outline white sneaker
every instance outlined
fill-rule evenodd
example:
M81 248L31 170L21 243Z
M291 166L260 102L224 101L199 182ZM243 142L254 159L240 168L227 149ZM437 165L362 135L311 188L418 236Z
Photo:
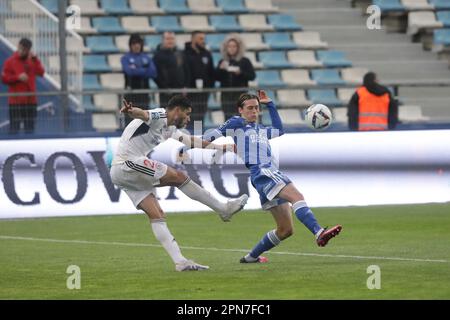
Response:
M247 194L245 194L240 197L236 199L230 200L227 203L227 210L224 212L219 213L219 215L224 222L228 222L230 221L232 216L243 208L247 202L249 198Z
M205 270L209 269L209 266L202 265L198 264L191 260L187 260L181 263L177 264L176 265L176 271L196 271Z

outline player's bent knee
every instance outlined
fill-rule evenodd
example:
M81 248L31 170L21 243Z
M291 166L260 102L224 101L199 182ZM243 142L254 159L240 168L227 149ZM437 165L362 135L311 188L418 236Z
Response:
M294 232L293 228L282 228L284 229L279 229L277 230L277 234L281 241L293 235Z

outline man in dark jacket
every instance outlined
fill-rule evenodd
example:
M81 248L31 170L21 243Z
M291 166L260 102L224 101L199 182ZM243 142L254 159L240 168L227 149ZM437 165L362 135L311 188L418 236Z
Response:
M150 89L149 82L150 78L155 79L157 75L157 71L153 61L148 55L143 52L144 40L137 34L131 34L129 42L130 52L124 55L121 59L122 68L125 78L125 89ZM148 109L150 102L149 95L145 93L143 94L129 94L124 96L126 100L133 103L133 105L142 109ZM127 125L132 119L126 115L125 118L125 125Z
M377 81L376 74L372 72L368 72L364 77L363 84L354 94L348 104L348 113L347 111L349 129L353 131L369 131L394 129L398 121L398 104L387 87L380 85Z
M45 71L43 65L35 54L31 51L32 43L29 39L23 38L19 42L17 51L4 62L2 73L2 80L8 87L8 92L13 93L17 93L36 92L36 76L43 76ZM20 129L21 123L24 122L24 128L26 133L34 133L35 121L37 114L37 100L36 96L12 96L8 98L10 123L10 133L15 135Z
M215 79L215 73L213 63L212 55L205 47L205 33L198 31L194 31L191 36L191 42L187 42L185 46L185 53L186 61L189 71L189 75L188 88L210 88L214 87ZM209 93L192 93L188 96L193 103L193 108L191 118L191 124L195 121L202 121L207 109L207 104Z
M162 43L158 46L153 59L157 69L158 73L157 77L155 81L160 89L184 88L188 87L188 82L189 72L187 63L185 61L184 53L176 48L176 42L175 35L173 32L165 31L162 37ZM160 105L165 106L173 94L161 93L160 96Z

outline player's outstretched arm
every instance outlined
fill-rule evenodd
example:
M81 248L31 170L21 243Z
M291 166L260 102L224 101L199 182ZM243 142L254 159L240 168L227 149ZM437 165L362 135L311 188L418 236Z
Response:
M266 105L269 111L269 113L272 123L272 128L278 130L278 134L274 135L272 133L270 129L269 131L269 139L276 136L280 136L284 134L284 132L282 122L276 107L272 100L268 96L264 90L259 90L258 93L259 98L261 103Z
M123 99L123 103L121 108L120 111L121 113L128 114L131 118L136 119L140 119L146 122L149 120L149 114L148 112L144 110L139 108L133 107L132 103L127 101L128 100Z

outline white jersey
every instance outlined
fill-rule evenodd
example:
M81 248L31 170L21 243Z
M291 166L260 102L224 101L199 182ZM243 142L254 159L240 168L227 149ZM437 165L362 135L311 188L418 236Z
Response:
M185 135L174 126L167 126L167 115L165 109L161 108L155 108L157 109L147 110L149 114L149 120L145 122L139 119L133 119L125 129L122 135L113 160L111 165L121 164L128 160L131 160L140 157L145 156L158 145L171 137L177 139Z

